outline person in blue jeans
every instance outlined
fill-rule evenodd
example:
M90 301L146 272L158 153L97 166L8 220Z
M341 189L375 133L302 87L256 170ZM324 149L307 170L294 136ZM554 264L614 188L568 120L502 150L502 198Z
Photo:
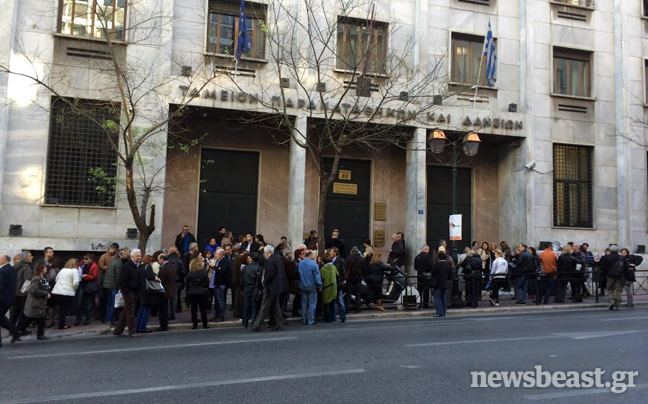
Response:
M346 272L346 263L344 259L339 256L339 251L337 247L332 247L328 250L330 261L336 268L338 273L337 278L337 298L335 302L335 312L340 314L339 315L341 322L345 322L346 318L346 309L344 301L344 291Z
M450 265L447 260L447 256L445 253L445 249L440 249L438 255L438 262L433 266L431 274L431 285L435 288L433 293L435 304L435 309L436 313L433 317L445 317L447 309L447 293L449 282L452 278L452 271Z
M226 295L227 285L231 284L232 274L232 270L231 261L226 256L225 250L218 248L215 257L216 263L213 271L213 275L210 281L210 289L214 290L214 295L217 305L215 316L211 321L224 321L225 313Z
M243 327L247 328L248 324L254 321L256 314L256 306L254 303L254 296L258 283L260 280L261 269L258 264L259 258L259 253L255 251L250 254L246 252L242 255L242 261L243 263L241 271L242 308L241 317Z
M155 280L156 276L151 266L148 262L139 267L140 275L140 290L139 294L140 304L137 315L136 322L136 333L147 333L151 332L147 327L151 313L152 307L158 303L159 297L157 292L149 292L146 288L146 280Z
M307 325L314 325L317 302L318 291L322 290L322 281L319 268L317 264L314 260L315 255L315 251L307 250L304 255L305 258L299 264L298 269L300 281L301 301L302 315L302 324Z
M516 278L516 289L517 299L516 304L526 304L526 299L530 275L533 271L532 256L527 250L527 246L524 244L520 244L517 248L515 257L512 264Z

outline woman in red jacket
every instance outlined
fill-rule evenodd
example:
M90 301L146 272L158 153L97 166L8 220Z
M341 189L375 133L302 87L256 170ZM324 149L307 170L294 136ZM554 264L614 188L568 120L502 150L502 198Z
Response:
M77 326L81 324L82 318L85 314L84 326L90 324L90 319L94 316L95 304L95 296L99 289L99 269L97 263L94 262L94 256L90 254L83 257L83 263L80 268L80 284L78 290L78 308L77 317L75 325Z

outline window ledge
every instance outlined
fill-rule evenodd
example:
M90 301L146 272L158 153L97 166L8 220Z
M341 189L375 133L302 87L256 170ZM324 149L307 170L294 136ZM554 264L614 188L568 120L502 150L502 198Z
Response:
M234 55L205 52L203 56L219 58L235 60L235 56ZM265 59L262 59L246 57L242 57L241 60L242 61L267 64L269 60Z
M50 207L61 208L85 209L91 209L112 210L117 210L117 207L113 206L114 207L95 206L79 205L71 205L51 204L47 204L43 203L45 204L40 204L40 207L46 208Z
M561 98L584 101L596 101L596 97L589 97L577 96L562 94L556 93L552 93L551 92L550 97Z
M550 0L550 3L555 5L568 7L580 9L585 10L592 11L596 10L594 6L585 6L574 4L570 4L552 0Z
M595 227L572 227L554 226L552 225L551 229L566 230L583 230L594 231L598 229Z
M470 85L466 83L454 82L449 82L448 84L449 86L460 87L464 87L470 89L474 91L475 90L475 86L474 85ZM486 90L498 92L498 87L491 87L483 85L480 85L476 86L478 90Z
M357 71L335 68L332 70L336 73L347 74L351 75L358 76L362 73L358 71ZM390 75L381 73L375 73L367 72L365 75L368 77L381 78L386 78L384 79L390 78Z
M102 44L107 44L107 41L105 39L99 38L81 36L66 34L58 33L54 33L53 36L59 38L81 41L97 43ZM117 45L122 46L126 46L129 44L125 41L119 40L111 40L111 43Z

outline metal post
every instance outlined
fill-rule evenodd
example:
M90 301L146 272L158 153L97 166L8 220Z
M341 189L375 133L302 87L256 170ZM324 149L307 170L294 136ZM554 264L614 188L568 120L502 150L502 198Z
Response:
M452 214L457 214L457 148L456 144L453 144L452 153ZM452 239L452 250L453 258L456 262L458 255L456 241Z

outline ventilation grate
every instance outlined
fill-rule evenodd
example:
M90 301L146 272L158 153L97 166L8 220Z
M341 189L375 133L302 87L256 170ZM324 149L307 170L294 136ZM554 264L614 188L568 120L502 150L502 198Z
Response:
M585 114L589 111L587 107L572 105L564 104L560 104L558 105L558 109L559 111L570 112L581 113Z
M73 47L67 47L66 52L67 56L79 57L96 59L111 60L110 53L105 51Z
M562 11L558 11L557 15L559 16L557 17L573 20L586 22L587 21L587 17L586 15L570 12Z

